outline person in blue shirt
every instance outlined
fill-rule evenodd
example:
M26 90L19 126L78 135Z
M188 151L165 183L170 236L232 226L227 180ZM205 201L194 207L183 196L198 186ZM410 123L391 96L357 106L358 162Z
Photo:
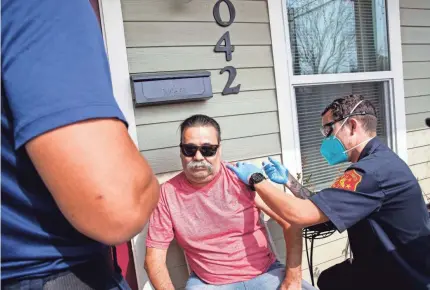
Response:
M229 166L243 182L253 187L270 208L289 223L296 226L305 227L323 223L331 224L340 232L347 230L353 257L322 272L318 280L318 286L320 290L336 289L414 289L413 282L396 264L382 247L371 227L368 218L373 219L381 226L406 262L424 277L430 277L430 225L429 216L419 184L406 163L402 160L376 136L377 118L374 106L360 95L350 95L334 100L322 113L322 132L324 136L320 151L330 165L340 164L348 161L352 162L341 177L336 179L332 186L313 194L296 180L280 162L270 159L270 163L264 163L263 168L270 180L276 183L285 184L295 196L287 195L265 179L260 168L248 163L239 163L235 166Z
M1 77L2 81L1 94L1 281L2 289L126 289L127 285L121 276L111 269L108 255L109 245L116 245L129 240L142 230L158 201L159 189L157 180L147 162L138 150L128 134L127 123L113 96L109 68L99 24L88 0L4 0L1 4Z

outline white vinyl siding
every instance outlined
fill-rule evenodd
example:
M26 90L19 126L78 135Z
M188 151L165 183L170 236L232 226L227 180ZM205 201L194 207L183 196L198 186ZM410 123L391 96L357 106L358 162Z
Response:
M236 11L236 20L230 27L224 28L217 25L212 14L212 9L216 1L206 1L202 0L175 2L164 0L122 0L122 7L129 68L130 73L166 72L173 71L206 70L211 71L211 79L214 97L207 101L136 108L135 113L139 148L157 174L181 170L178 153L179 136L177 130L180 121L195 113L202 113L214 117L221 123L224 159L229 160L238 160L258 158L263 156L280 154L281 148L279 136L279 129L269 22L267 6L266 1L233 1ZM227 73L220 75L220 69L227 65L233 65L237 70L237 76L232 86L241 83L241 92L237 95L220 95L227 80ZM235 49L231 62L225 62L225 54L213 52L215 44L225 31L230 31L230 37ZM225 20L228 16L225 5L221 5L221 15Z
M430 129L426 127L424 119L430 117L430 1L426 0L400 0L400 6L402 47L405 93L405 101L407 130L408 162L413 172L418 179L424 194L430 202Z
M281 148L279 132L278 110L273 63L268 9L266 1L232 0L236 10L236 17L233 24L225 28L218 26L213 16L213 7L217 0L170 1L172 0L121 0L122 12L129 70L130 73L147 73L179 71L208 70L211 74L213 97L206 101L202 101L134 108L134 112L139 149L148 161L161 182L168 180L181 170L178 145L180 133L178 128L181 121L193 114L205 114L215 118L221 124L223 159L228 161L249 160L261 164L262 158L269 156L280 158ZM189 272L182 251L174 240L168 251L167 264L175 289L183 289ZM229 74L220 74L220 70L228 64L237 68L237 76L232 85L241 84L240 94L235 95L221 95ZM230 32L231 43L235 47L231 61L227 62L224 53L214 53L214 46L226 30ZM143 267L142 249L145 245L145 233L139 236L136 248L137 256L136 273L141 276ZM228 19L227 5L221 4L220 9L222 19ZM279 226L275 225L272 231L277 237L276 242L283 237ZM276 249L280 256L285 258L285 249Z

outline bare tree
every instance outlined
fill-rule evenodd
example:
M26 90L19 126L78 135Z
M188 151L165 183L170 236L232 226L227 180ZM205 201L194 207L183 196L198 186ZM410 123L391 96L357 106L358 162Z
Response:
M290 31L294 61L294 69L297 74L319 74L345 72L352 72L357 70L356 52L356 37L355 22L354 3L349 1L323 0L298 0L289 2L288 12Z

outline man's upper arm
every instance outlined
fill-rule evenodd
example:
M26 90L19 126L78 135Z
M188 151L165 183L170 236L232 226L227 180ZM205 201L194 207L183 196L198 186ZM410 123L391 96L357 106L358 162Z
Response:
M173 224L172 219L166 198L165 190L168 185L162 185L160 191L160 198L157 205L152 214L149 221L148 232L147 234L146 245L149 248L155 248L165 250L167 250L170 244L174 237Z
M377 182L371 173L366 173L362 168L348 169L344 174L335 181L331 188L324 189L309 199L329 218L329 219L336 227L341 232L349 228L370 214L381 206L384 194L379 188Z
M99 25L88 0L4 0L2 4L2 77L4 93L13 118L14 146L19 151L24 145L36 168L66 218L81 232L96 240L107 243L121 242L130 238L140 231L158 200L158 184L150 168L128 135L126 121L113 96L109 68Z

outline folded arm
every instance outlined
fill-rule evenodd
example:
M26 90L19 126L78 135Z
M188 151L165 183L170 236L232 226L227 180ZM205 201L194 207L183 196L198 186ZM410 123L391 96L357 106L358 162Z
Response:
M93 119L58 128L43 134L33 139L26 144L26 149L34 165L66 219L79 231L91 238L106 244L119 244L129 240L141 231L146 223L159 198L159 189L158 182L150 167L138 150L129 136L126 126L120 121L116 119Z
M156 205L159 196L158 183L151 169L128 134L125 119L113 95L111 79L102 35L89 1L68 1L42 0L32 9L28 1L11 1L4 7L8 12L2 13L2 26L7 28L2 36L2 101L13 117L14 146L16 150L26 150L36 169L65 218L79 231L90 238L106 244L118 244L127 241L142 230L152 210Z

